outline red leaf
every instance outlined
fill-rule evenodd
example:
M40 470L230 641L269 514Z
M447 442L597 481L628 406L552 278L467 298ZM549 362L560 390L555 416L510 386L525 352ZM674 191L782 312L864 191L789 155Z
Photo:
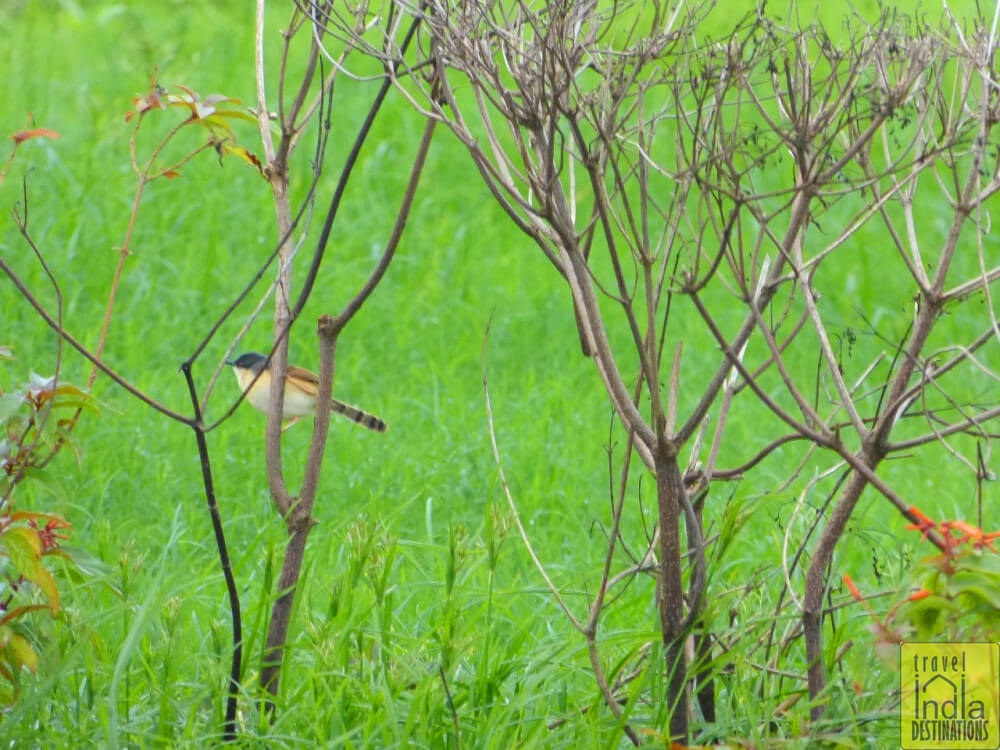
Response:
M30 139L40 137L59 138L60 134L54 131L42 128L35 128L33 129L17 131L10 136L10 139L15 141L15 143L19 144Z

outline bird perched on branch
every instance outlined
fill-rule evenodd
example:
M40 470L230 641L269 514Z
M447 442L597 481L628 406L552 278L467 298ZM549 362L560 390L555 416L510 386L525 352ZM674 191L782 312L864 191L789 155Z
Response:
M266 355L255 352L241 354L236 360L227 360L226 364L232 366L239 385L246 395L246 400L255 408L265 414L269 412L271 383L271 367ZM283 431L303 417L316 415L319 380L317 375L305 369L295 366L288 366L286 371L282 420L289 420ZM384 432L388 426L380 418L332 398L329 405L331 411L345 417L370 430Z

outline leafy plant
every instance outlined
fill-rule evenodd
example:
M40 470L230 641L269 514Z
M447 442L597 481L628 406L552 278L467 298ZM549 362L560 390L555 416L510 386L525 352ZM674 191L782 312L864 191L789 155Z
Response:
M47 559L55 557L72 560L60 542L68 538L70 523L53 513L15 509L14 492L19 485L29 480L44 480L43 472L63 445L71 445L67 431L70 419L59 415L82 409L95 409L88 395L75 386L59 383L56 377L46 378L33 374L29 382L17 390L0 395L0 501L0 703L7 706L16 701L20 691L19 680L23 670L37 671L38 663L31 613L45 611L55 618L60 608L59 589ZM0 348L0 352L10 355L8 349Z
M921 532L925 540L931 532L938 534L944 545L938 553L921 559L914 565L905 597L892 606L884 617L878 617L871 609L862 593L847 575L843 579L854 597L869 609L876 621L875 629L880 646L893 645L908 640L929 642L942 641L995 641L1000 639L1000 557L994 544L1000 537L1000 532L985 532L978 527L961 520L934 521L917 508L910 508L919 521L905 528Z
M66 330L63 317L63 300L59 284L28 228L29 205L27 181L23 189L23 200L14 207L14 224L49 279L57 299L56 309L50 311L1 256L0 266L22 297L57 334L60 362L63 342L68 343L93 365L84 389L36 376L21 392L5 396L0 404L0 425L7 435L0 444L0 466L4 474L0 520L0 556L7 582L0 608L0 645L4 650L0 670L13 687L1 699L16 700L18 675L23 668L37 669L37 658L28 632L13 626L26 613L47 607L54 616L59 608L58 590L50 572L40 561L47 556L69 557L59 544L70 524L56 515L13 511L12 492L21 481L42 476L40 472L64 446L72 446L71 435L82 410L94 407L88 393L102 371L138 399L170 419L204 431L198 413L192 419L165 407L115 372L103 360L125 264L132 251L133 239L145 190L154 180L179 178L182 168L202 152L214 150L220 159L232 153L261 172L261 165L250 151L237 144L232 122L255 119L234 108L238 100L220 94L202 97L190 87L176 86L177 94L162 87L154 71L147 94L133 98L133 109L124 116L133 129L129 141L130 160L137 182L126 229L108 291L100 334L92 350ZM14 145L0 173L1 185L21 144L37 137L58 137L58 132L34 127L31 116L25 128L11 136ZM163 125L146 137L148 114L179 109L188 114L182 121ZM238 674L241 665L238 606L231 577L228 582L235 629L232 674ZM206 135L193 146L177 138L193 126ZM214 499L209 492L222 560L227 555L214 507ZM231 690L227 707L227 728L234 725L235 697ZM41 592L42 602L24 601L28 583ZM72 412L57 419L50 419L55 409Z

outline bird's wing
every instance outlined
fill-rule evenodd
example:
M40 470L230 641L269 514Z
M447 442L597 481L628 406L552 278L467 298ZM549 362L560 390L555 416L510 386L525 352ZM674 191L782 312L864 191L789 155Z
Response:
M317 396L319 380L318 376L312 372L303 368L295 366L289 366L286 371L286 376L295 380L297 385L307 394L313 396Z

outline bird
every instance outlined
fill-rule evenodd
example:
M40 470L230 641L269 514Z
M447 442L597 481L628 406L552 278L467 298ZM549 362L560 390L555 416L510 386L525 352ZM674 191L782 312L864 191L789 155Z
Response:
M269 412L271 381L270 363L265 355L249 351L232 360L226 360L226 364L232 367L238 383L251 406L265 414ZM288 429L302 417L316 415L319 378L313 372L297 366L288 366L286 370L282 420L289 420L282 430ZM330 410L372 431L383 432L387 429L386 423L378 417L335 399L330 400Z

